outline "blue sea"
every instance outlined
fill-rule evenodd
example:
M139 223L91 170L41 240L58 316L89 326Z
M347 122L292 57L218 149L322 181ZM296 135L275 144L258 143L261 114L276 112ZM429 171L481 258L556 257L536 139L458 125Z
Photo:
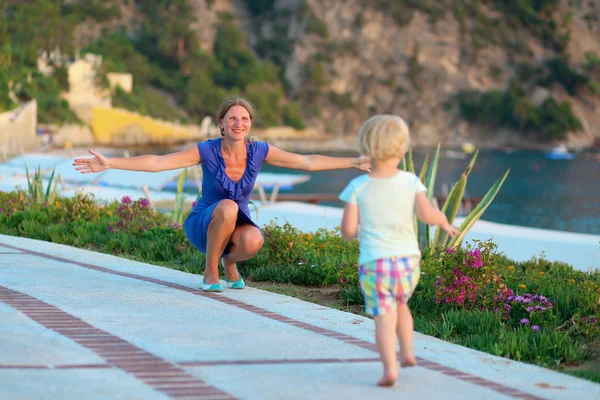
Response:
M600 164L589 154L578 154L573 160L547 160L542 152L520 151L509 153L494 151L480 151L476 164L467 182L467 195L476 198L481 198L493 184L509 168L510 173L495 199L485 212L482 219L505 224L600 235ZM317 193L338 194L353 177L362 173L353 169L308 173L312 178L307 182L296 186L283 193ZM444 184L449 187L453 185L468 165L469 159L457 159L445 157L442 149L437 175L435 194L440 195ZM426 151L416 151L414 156L416 171L420 171ZM261 171L290 173L290 171L265 165ZM323 203L323 205L343 206L340 202Z

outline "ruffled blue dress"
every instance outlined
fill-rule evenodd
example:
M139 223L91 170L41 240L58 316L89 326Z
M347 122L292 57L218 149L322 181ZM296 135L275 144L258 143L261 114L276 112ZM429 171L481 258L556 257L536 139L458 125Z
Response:
M259 171L268 155L269 147L267 143L258 141L252 142L246 141L247 155L246 169L241 179L235 183L225 172L225 162L222 156L221 138L198 142L197 146L200 154L203 174L202 179L202 196L184 222L184 230L191 243L202 252L206 254L207 236L208 226L211 220L214 209L221 200L228 199L235 201L239 207L238 216L236 226L251 224L261 230L259 226L250 218L249 203L251 194Z

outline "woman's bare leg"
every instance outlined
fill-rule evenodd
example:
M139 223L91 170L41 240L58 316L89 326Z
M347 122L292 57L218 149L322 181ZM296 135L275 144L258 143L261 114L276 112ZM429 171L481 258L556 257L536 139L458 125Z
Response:
M232 235L236 227L237 216L239 207L234 201L226 199L220 201L213 211L211 220L208 227L207 235L206 264L204 274L204 279L207 284L219 284L219 272L218 268L220 259L224 250L229 242Z
M400 363L401 367L414 367L417 363L413 346L413 336L414 324L412 315L407 304L398 307L397 312L397 322L396 331L400 344Z
M237 269L236 263L242 261L247 260L255 256L262 247L264 240L260 231L253 225L248 224L236 227L230 239L229 253L224 259L224 263L227 281L236 281L241 278Z
M397 350L397 342L395 330L397 323L397 314L394 312L379 315L374 317L376 328L376 342L384 369L382 378L376 384L380 386L393 386L398 376L398 369L396 352Z

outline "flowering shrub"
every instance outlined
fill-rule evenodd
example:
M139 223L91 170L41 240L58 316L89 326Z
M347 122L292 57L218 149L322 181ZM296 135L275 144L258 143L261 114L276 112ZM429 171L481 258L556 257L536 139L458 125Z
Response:
M547 327L552 326L555 322L555 316L553 312L554 305L544 296L540 295L524 294L525 295L510 296L506 299L505 308L510 323L514 326L527 326L535 331L539 331L541 327Z
M166 224L166 218L161 214L151 208L148 201L143 198L138 200L132 201L130 197L124 196L117 208L116 215L119 219L113 224L108 224L109 231L115 231L117 230L133 232L145 232L150 228ZM174 224L173 228L177 229L180 225Z
M435 303L452 305L471 309L475 308L484 309L497 307L498 298L505 296L506 287L503 277L496 271L497 261L496 245L491 242L474 241L475 245L470 243L464 248L456 248L438 249L434 254L427 257L423 262L423 269L426 273L435 274L437 278L435 282Z
M9 217L18 211L23 211L27 206L27 202L28 202L26 193L23 191L18 191L6 192L0 191L0 217Z

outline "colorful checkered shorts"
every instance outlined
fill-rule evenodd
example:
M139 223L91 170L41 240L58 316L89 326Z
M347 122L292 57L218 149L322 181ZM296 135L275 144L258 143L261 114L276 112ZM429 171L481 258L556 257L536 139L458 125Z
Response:
M380 259L360 265L359 276L359 281L365 300L365 310L367 314L374 316L392 312L400 305L406 304L410 298L420 279L420 256L412 256L408 257L393 257Z

